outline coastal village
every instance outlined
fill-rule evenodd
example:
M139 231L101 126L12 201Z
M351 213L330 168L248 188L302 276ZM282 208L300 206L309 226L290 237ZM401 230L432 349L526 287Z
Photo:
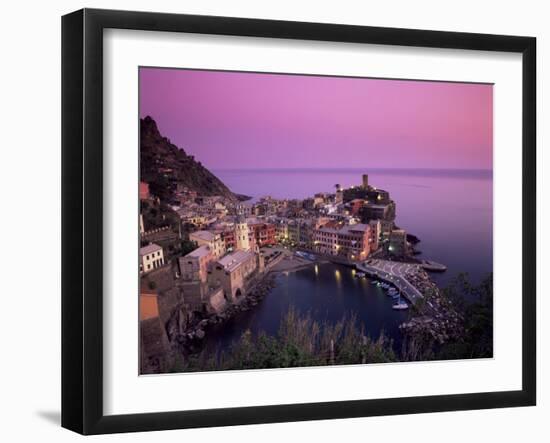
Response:
M295 270L322 262L333 262L354 267L358 275L376 277L376 282L399 294L401 309L415 304L422 315L403 325L404 329L424 328L426 323L438 326L430 328L436 339L443 343L453 328L452 316L426 271L443 271L445 266L415 258L414 246L419 240L395 225L396 205L389 192L371 185L367 174L358 177L358 184L345 188L339 184L334 184L334 192L320 192L306 199L279 199L267 196L252 202L246 197L227 192L213 195L211 189L205 194L178 180L175 170L157 159L147 161L155 166L144 175L154 179L139 183L140 214L139 219L140 243L139 258L140 294L141 374L167 372L173 364L174 356L187 355L199 349L209 327L223 322L237 312L254 308L269 291L276 272Z

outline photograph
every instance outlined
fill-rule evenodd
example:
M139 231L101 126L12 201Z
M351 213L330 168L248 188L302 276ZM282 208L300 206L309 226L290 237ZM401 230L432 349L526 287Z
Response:
M2 441L74 443L92 435L93 441L236 443L355 440L441 443L549 441L550 383L543 383L550 364L550 323L544 321L544 294L550 293L550 233L550 155L544 156L541 141L550 120L550 88L539 87L550 74L550 27L542 3L529 0L513 8L494 0L451 7L435 0L380 2L326 2L223 0L203 2L59 1L8 2L4 5L2 91L4 272L5 314L2 323Z
M470 83L139 67L140 160L139 267L140 374L150 374L486 358L493 357L492 225L493 84Z

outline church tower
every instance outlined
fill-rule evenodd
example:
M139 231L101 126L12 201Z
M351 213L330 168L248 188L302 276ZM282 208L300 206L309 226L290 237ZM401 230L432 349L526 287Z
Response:
M242 250L247 251L250 249L249 234L249 229L247 224L244 218L239 217L235 227L235 244L237 250Z

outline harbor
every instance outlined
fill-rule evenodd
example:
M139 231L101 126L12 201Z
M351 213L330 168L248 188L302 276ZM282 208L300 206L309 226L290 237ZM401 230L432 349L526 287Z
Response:
M316 261L304 266L272 273L274 277L272 288L254 308L236 314L222 323L217 324L208 329L203 345L206 350L227 350L248 330L254 337L263 332L274 337L279 332L280 320L291 309L301 315L308 315L320 324L334 324L346 316L356 315L357 326L363 328L366 336L378 338L383 330L385 336L393 340L395 352L399 351L402 341L400 326L409 320L409 310L396 310L392 309L396 302L383 287L371 283L370 278L360 278L357 271L349 266L321 261ZM296 259L285 258L277 266L284 266L285 262L299 264Z
M362 272L371 277L376 278L396 287L403 297L407 299L409 303L415 305L419 299L423 299L422 293L407 280L407 276L418 271L419 266L406 263L394 262L383 260L376 260L372 259L365 262L354 265L358 271Z
M422 310L426 313L436 313L437 309L432 300L427 300L423 292L419 290L419 286L433 295L439 296L439 291L433 282L427 275L426 270L434 272L443 272L446 268L444 265L431 261L426 269L426 263L407 263L376 259L371 259L364 262L355 264L355 268L366 275L380 280L393 287L412 305L416 307L422 302Z

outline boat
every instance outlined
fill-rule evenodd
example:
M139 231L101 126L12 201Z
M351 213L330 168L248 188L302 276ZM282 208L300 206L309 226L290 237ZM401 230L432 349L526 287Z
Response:
M405 310L409 308L408 304L406 302L402 301L401 300L400 296L398 296L398 301L396 304L392 305L392 309L397 310Z
M316 257L312 254L300 251L296 251L295 254L299 257L307 260L314 261L316 260Z
M422 260L421 265L421 267L427 271L436 272L444 272L448 269L445 265L429 260Z
M358 272L355 274L358 278L362 278L366 277L366 274L362 272Z
M372 280L370 283L374 285L378 285L379 282L376 280Z

